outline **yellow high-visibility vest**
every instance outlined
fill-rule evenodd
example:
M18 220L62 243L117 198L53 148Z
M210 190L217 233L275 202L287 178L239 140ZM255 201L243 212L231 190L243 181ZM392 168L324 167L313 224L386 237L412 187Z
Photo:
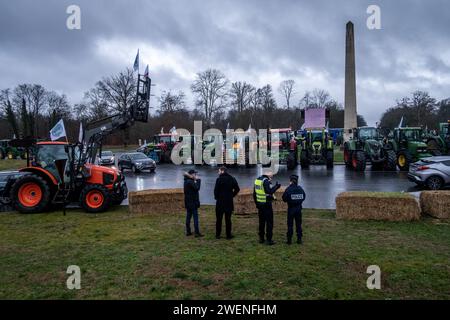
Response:
M266 192L265 194L264 186L264 182L266 179L261 180L260 178L256 179L254 184L256 196L256 199L257 203L266 203L267 201Z

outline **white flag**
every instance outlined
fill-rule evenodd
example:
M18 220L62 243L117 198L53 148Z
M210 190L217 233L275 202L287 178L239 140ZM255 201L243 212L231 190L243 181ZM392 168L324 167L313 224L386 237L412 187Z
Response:
M59 138L66 137L66 133L64 123L62 119L50 130L50 137L52 141L58 140Z
M83 137L84 135L82 122L80 122L79 135L79 140L78 138L79 143L82 143L83 141Z

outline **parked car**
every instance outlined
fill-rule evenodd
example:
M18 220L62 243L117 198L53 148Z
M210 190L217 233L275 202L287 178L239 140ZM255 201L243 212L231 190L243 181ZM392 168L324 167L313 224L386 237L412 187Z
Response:
M102 151L102 152L99 158L99 165L105 166L108 165L114 165L115 163L115 156L113 152L111 151Z
M156 164L154 160L147 157L144 153L138 152L132 153L126 153L121 155L118 161L118 166L121 171L124 171L124 169L129 169L136 173L148 170L152 173L154 173L156 169Z
M423 186L431 190L439 190L450 184L450 156L440 156L436 157L432 157L423 159L411 165L409 170L408 179L418 185Z

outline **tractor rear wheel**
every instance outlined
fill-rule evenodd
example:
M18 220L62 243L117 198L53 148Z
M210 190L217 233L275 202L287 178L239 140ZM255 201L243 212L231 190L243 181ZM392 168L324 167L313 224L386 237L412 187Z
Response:
M46 209L50 200L50 189L46 181L37 175L31 174L22 177L17 180L12 187L10 197L13 202L15 209L21 213L40 213Z
M347 144L344 148L344 160L345 164L348 168L352 168L353 166L352 167L353 152L348 149Z
M411 163L412 161L412 157L408 150L403 150L399 152L397 156L397 164L401 171L408 171Z
M88 185L83 188L81 193L80 200L81 205L86 212L91 213L100 213L106 211L109 207L111 202L111 198L109 194L107 189L102 185L95 184L93 185Z
M5 159L6 156L5 155L4 151L0 149L0 159Z
M352 162L352 166L354 170L360 172L365 171L366 167L366 157L364 152L362 151L356 151L354 152L353 153Z
M434 156L440 156L441 154L438 143L436 140L432 139L427 142L427 148L430 153Z
M397 164L396 153L392 150L387 150L385 151L385 155L384 170L387 171L396 171Z
M328 150L326 154L326 163L327 169L332 169L334 165L334 152L332 150Z

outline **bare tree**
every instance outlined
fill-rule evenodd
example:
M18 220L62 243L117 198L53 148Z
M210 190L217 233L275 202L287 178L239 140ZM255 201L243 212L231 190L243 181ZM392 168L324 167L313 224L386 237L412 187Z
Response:
M162 113L173 113L173 112L181 110L185 108L185 96L184 92L180 91L179 92L178 94L173 94L169 91L163 91L158 99L160 104L159 108L159 112Z
M227 88L229 83L224 74L218 70L214 69L209 69L196 75L198 76L190 88L197 97L196 105L202 108L204 112L206 121L210 124L215 113L225 106L228 91Z
M47 92L46 99L47 108L47 112L49 120L49 126L52 127L61 119L69 119L71 114L70 106L67 100L67 98L64 94L60 95L53 91L49 91L51 92Z
M245 82L239 82L241 81L232 83L230 91L230 96L232 100L231 104L235 109L239 113L241 113L249 107L254 97L255 88L252 85Z
M281 82L278 91L282 94L286 101L286 105L287 109L290 109L290 102L292 97L295 93L294 86L295 85L295 81L293 80L286 80Z

